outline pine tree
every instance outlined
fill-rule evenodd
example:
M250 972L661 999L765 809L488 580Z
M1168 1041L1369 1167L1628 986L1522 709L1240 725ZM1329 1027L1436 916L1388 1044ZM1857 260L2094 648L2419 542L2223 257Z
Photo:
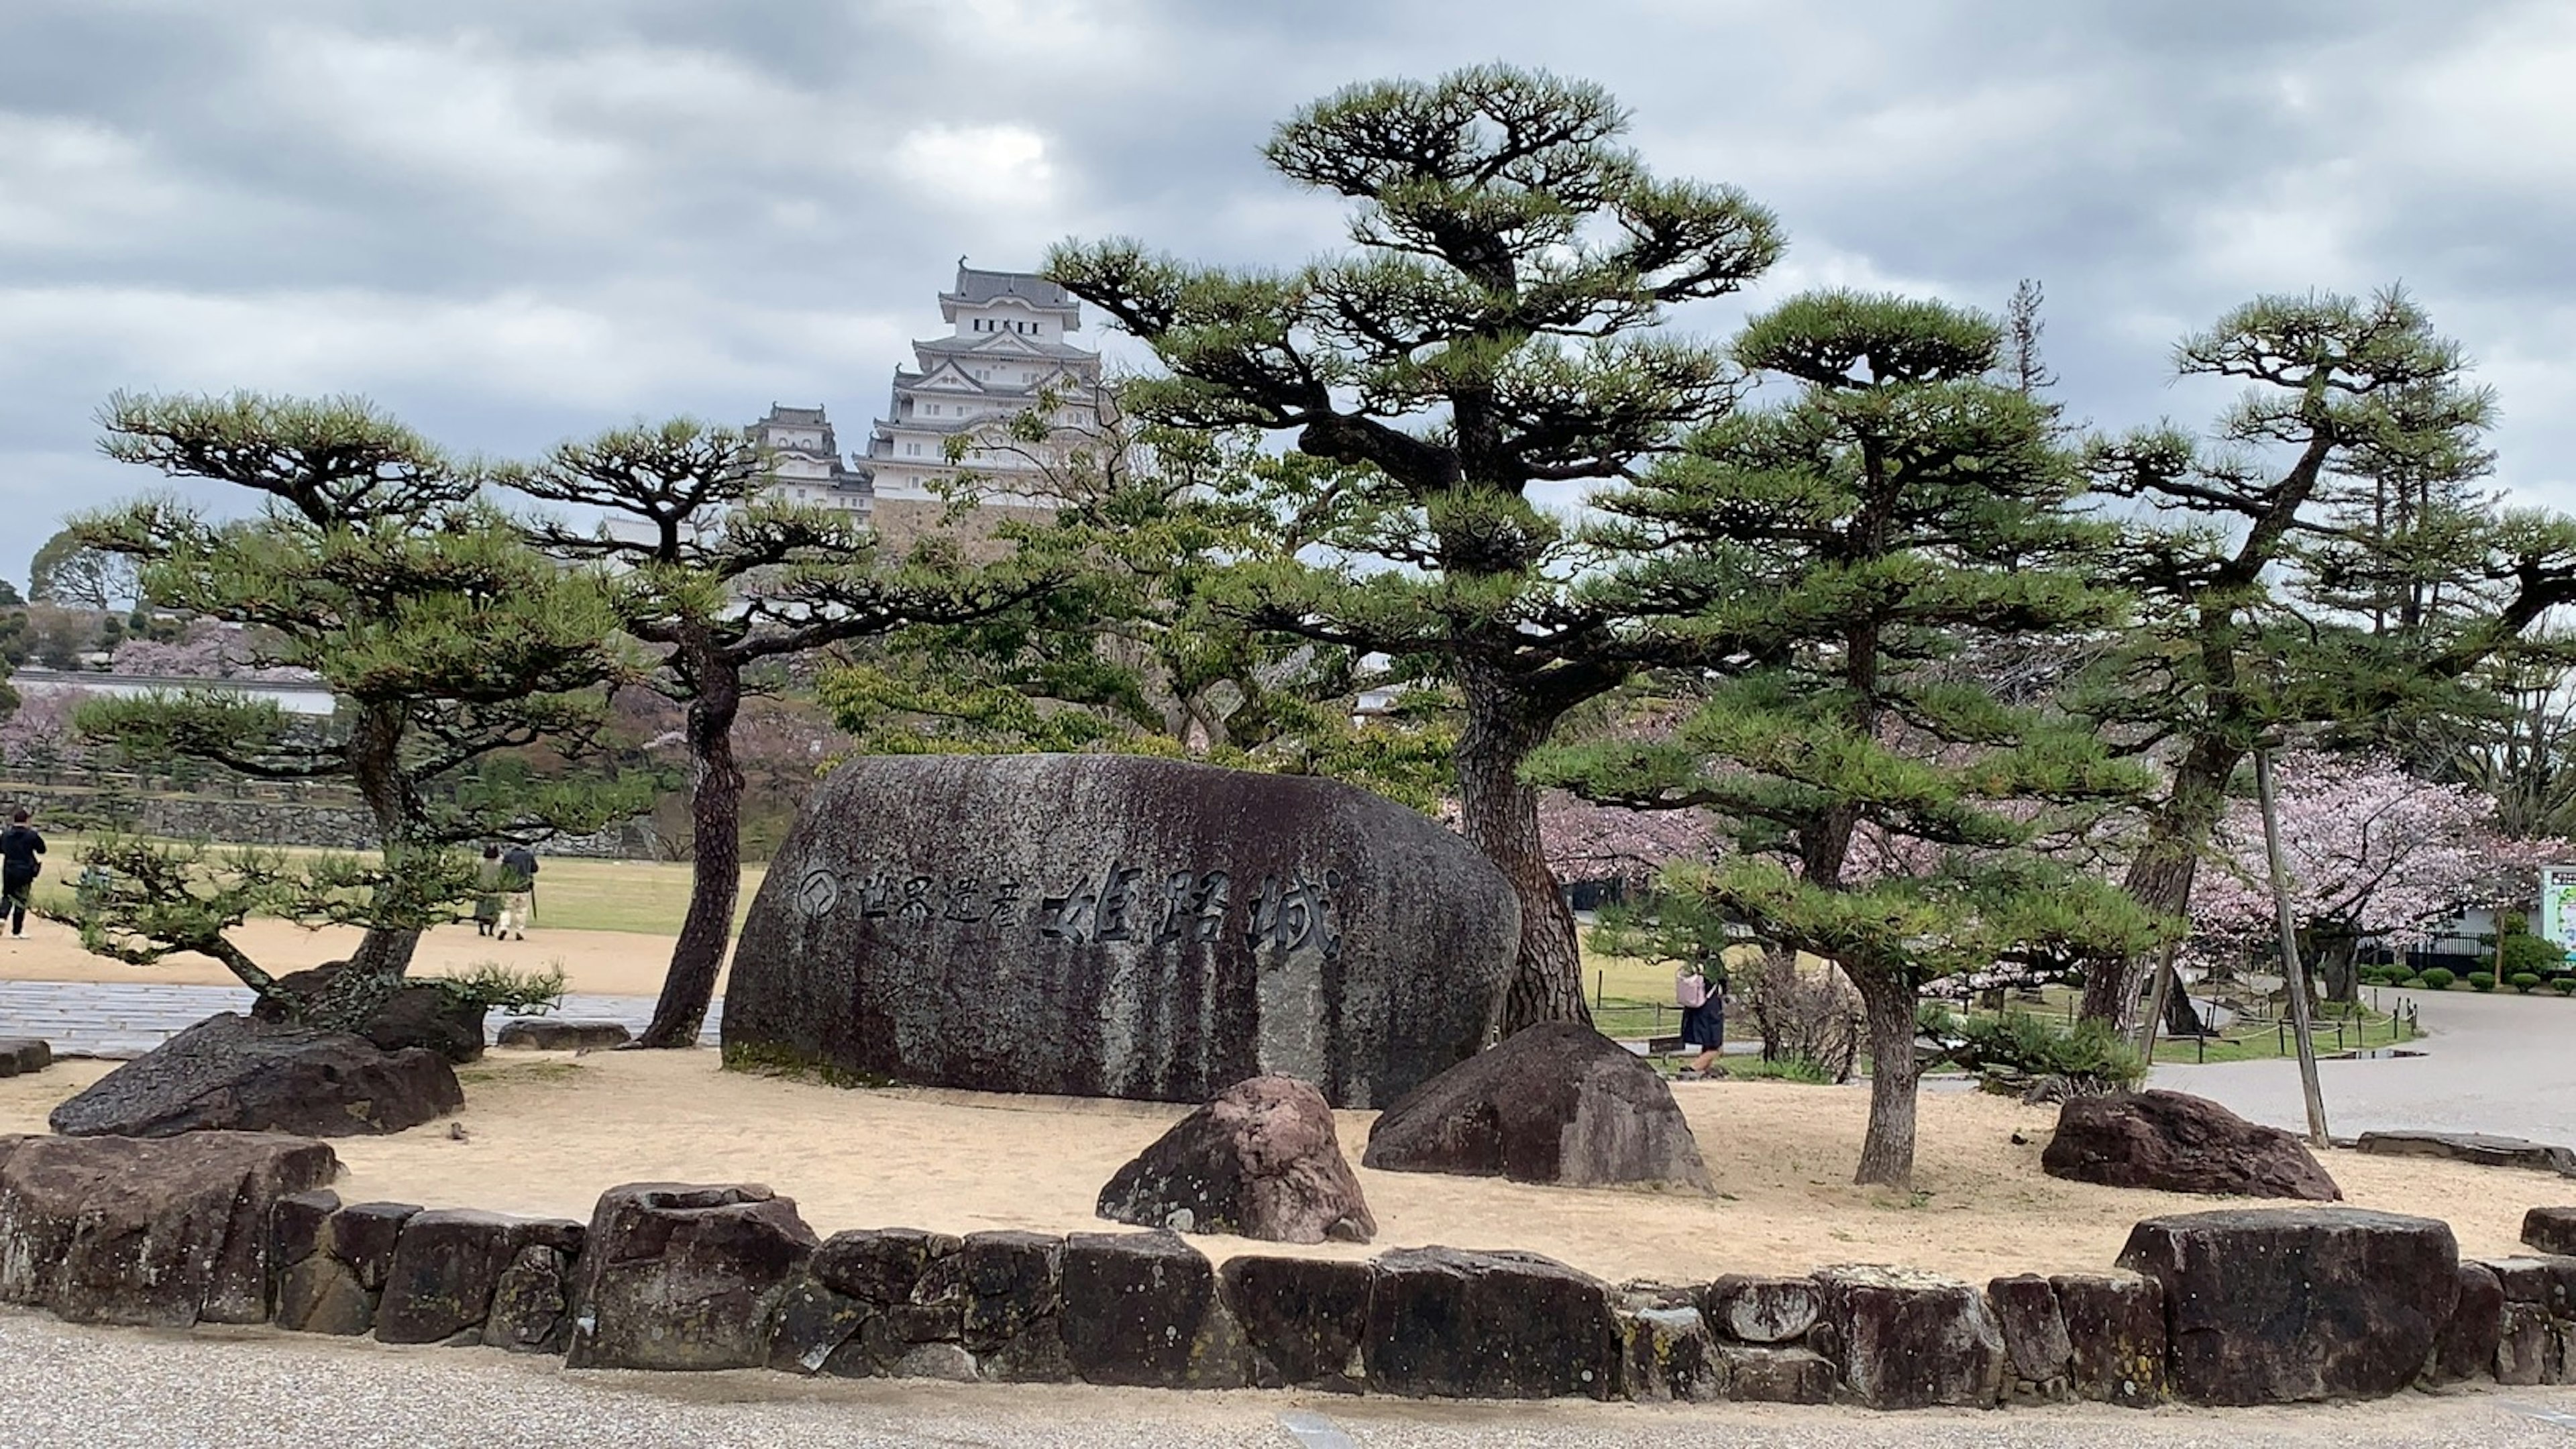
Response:
M1532 502L1532 486L1612 480L1733 402L1733 375L1718 350L1645 335L1668 305L1729 294L1770 266L1782 246L1773 218L1731 189L1654 178L1619 140L1627 117L1601 88L1492 66L1439 79L1354 86L1308 106L1277 128L1264 156L1288 180L1352 200L1355 254L1283 273L1232 272L1157 259L1129 240L1057 248L1047 272L1149 345L1170 375L1131 387L1125 404L1150 422L1295 433L1299 450L1355 469L1305 474L1272 515L1288 522L1232 576L1240 616L1324 647L1418 663L1417 677L1454 689L1464 712L1454 762L1464 832L1510 879L1522 905L1522 936L1500 1023L1506 1032L1549 1019L1588 1020L1573 923L1543 858L1535 796L1518 771L1566 713L1629 676L1621 625L1567 582L1577 565L1564 525Z
M1247 436L1133 424L1114 404L1090 410L1096 422L1071 428L1052 421L1057 406L1044 399L1021 418L956 438L959 451L1015 456L1025 466L1000 479L962 475L951 487L956 504L991 508L992 535L1027 557L1054 560L1055 585L996 614L961 624L913 626L887 638L871 657L825 673L818 692L866 753L1106 750L1345 779L1426 809L1445 795L1453 733L1435 695L1415 691L1400 701L1399 719L1353 724L1359 697L1396 679L1388 667L1253 624L1224 607L1232 563L1276 536L1284 522L1263 511L1274 493L1308 494L1314 474L1350 469L1303 455L1267 456Z
M655 427L631 426L556 447L542 462L499 470L504 485L544 501L601 510L617 519L588 532L559 521L538 526L535 539L558 558L615 567L623 629L662 651L653 686L685 704L684 738L691 765L692 877L690 899L652 1022L638 1040L647 1047L695 1045L729 944L740 873L740 810L745 781L731 741L745 694L745 671L756 665L925 623L959 623L986 618L1050 584L1049 574L1008 561L976 566L951 536L928 534L903 558L886 557L871 532L841 513L768 499L772 477L766 460L743 432L677 418Z
M1974 672L1946 667L1966 648L2117 629L2127 600L2089 577L2109 530L2071 511L2082 480L2053 440L2052 414L2002 370L2003 333L1991 319L1934 302L1830 292L1802 296L1750 321L1735 347L1743 366L1793 384L1794 400L1716 423L1634 488L1598 500L1619 521L1606 541L1631 559L1616 588L1707 600L1694 625L1737 661L1668 741L1568 746L1542 758L1538 776L1608 802L1712 810L1732 831L1734 848L1709 865L1667 872L1666 888L1699 895L1701 911L1744 921L1757 937L1837 962L1865 1002L1872 1066L1871 1110L1857 1181L1907 1187L1913 1170L1918 996L1929 979L2067 945L2134 947L2157 928L2107 882L2051 862L2039 847L2143 787L2144 772L2115 762L2076 720L2004 700Z
M262 647L252 664L310 669L332 688L341 710L325 729L309 730L268 704L216 689L94 703L81 710L79 726L141 760L192 758L265 780L347 780L372 816L382 861L355 874L334 864L305 877L287 914L350 920L368 931L325 999L289 1004L318 1025L360 1024L398 987L422 929L446 919L472 882L449 847L475 838L592 830L637 803L593 783L569 782L479 809L441 788L484 755L542 740L567 757L585 752L602 719L601 685L624 677L609 589L592 574L561 569L526 546L516 523L482 500L477 478L418 435L358 399L305 400L240 393L225 397L117 395L102 413L107 455L175 476L230 484L257 496L249 519L222 523L170 497L148 499L76 522L83 545L137 561L147 602L254 629ZM150 929L155 902L120 892L92 927L146 956L171 944ZM159 878L191 879L177 860Z
M2141 595L2141 626L2103 661L2086 709L2122 744L2158 754L2168 773L2124 878L2131 895L2159 915L2181 915L2233 778L2254 751L2301 733L2385 738L2394 721L2486 713L2495 698L2463 680L2482 664L2516 648L2521 635L2553 605L2576 597L2576 529L2561 520L2501 511L2465 492L2485 469L2494 398L2468 380L2465 357L2400 290L2361 300L2331 295L2258 298L2176 349L2179 374L2241 380L2247 391L2217 426L2215 449L2169 427L2095 443L2089 465L2100 489L2181 517L2178 526L2137 529L2120 572ZM2400 497L2438 482L2441 489L2406 528L2353 529L2345 480L2386 480ZM2087 972L2084 1015L2125 1025L2146 963L2135 957L2097 960ZM2170 996L2173 1030L2198 1029L2187 997Z

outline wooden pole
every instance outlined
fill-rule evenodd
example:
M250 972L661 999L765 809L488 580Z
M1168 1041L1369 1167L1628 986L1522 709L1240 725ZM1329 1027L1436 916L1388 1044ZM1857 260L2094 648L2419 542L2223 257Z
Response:
M2291 902L2286 869L2280 845L2271 751L2267 749L2255 752L2258 797L2263 821L2271 889L2275 900L2286 988L2311 1140L2319 1149L2331 1145L2316 1062L2306 979L2296 943L2295 918Z
M2169 941L2161 950L2151 990L2148 1008L2139 1036L2139 1048L2143 1058L2151 1068L2153 1063L2153 1051L2167 1005L2169 993L2175 979L2175 958L2179 942Z

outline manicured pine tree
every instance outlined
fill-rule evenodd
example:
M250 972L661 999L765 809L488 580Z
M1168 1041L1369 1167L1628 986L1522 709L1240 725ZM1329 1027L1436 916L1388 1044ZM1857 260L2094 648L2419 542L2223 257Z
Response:
M2121 746L2155 753L2166 773L2125 876L2126 889L2147 909L2170 917L2187 911L2195 875L2236 775L2254 751L2301 732L2378 734L2397 718L2473 717L2493 704L2462 678L2515 643L2549 608L2576 596L2576 531L2563 520L2503 511L2464 492L2484 466L2494 399L2468 380L2466 358L2400 290L2361 300L2329 294L2257 298L2176 348L2179 375L2240 380L2247 390L2216 427L2213 449L2170 427L2094 443L2088 467L2106 494L2142 499L2178 523L2134 530L2118 571L2140 597L2139 625L2105 656L2083 706ZM2348 481L2386 480L2402 492L2443 485L2417 517L2429 528L2351 530ZM2083 1014L2124 1026L2137 1005L2144 958L2097 959L2088 969ZM2169 996L2172 1030L2198 1029L2187 996Z
M644 1047L695 1045L728 949L739 883L742 774L731 742L751 667L916 625L984 619L1050 585L1047 569L1010 558L975 564L951 535L928 534L899 559L881 550L872 532L841 512L774 501L769 463L743 432L677 418L656 426L625 427L559 446L538 463L499 470L504 485L546 502L602 510L611 520L590 531L558 520L538 524L533 537L552 556L613 569L622 628L662 656L650 683L685 706L684 739L691 766L692 873L690 899Z
M1484 66L1434 81L1356 85L1308 106L1277 128L1264 156L1288 180L1350 199L1355 252L1282 273L1227 271L1156 258L1132 240L1058 247L1047 273L1150 346L1169 374L1129 388L1127 409L1156 424L1293 433L1299 451L1356 467L1293 475L1271 513L1286 524L1244 555L1228 584L1238 616L1325 647L1413 663L1416 678L1454 690L1463 715L1453 763L1464 831L1514 885L1523 929L1500 1025L1506 1032L1551 1019L1589 1020L1573 923L1545 862L1535 796L1519 769L1569 711L1619 685L1634 669L1624 626L1568 581L1580 567L1565 525L1531 500L1534 486L1610 482L1732 404L1734 376L1720 350L1649 335L1668 305L1729 294L1767 269L1782 246L1773 218L1730 188L1654 178L1620 141L1627 117L1603 89L1532 72Z
M2145 785L2143 771L2113 761L2083 726L2038 706L2007 703L1974 671L1949 667L1964 649L2114 630L2125 620L2126 597L2091 578L2109 530L2071 510L2082 481L2054 440L2052 414L1999 369L2003 336L1992 319L1935 302L1828 291L1799 297L1750 321L1734 347L1744 368L1791 383L1791 401L1715 423L1633 488L1597 500L1618 522L1599 530L1603 544L1629 559L1613 590L1706 600L1693 627L1735 661L1668 739L1567 746L1541 757L1535 776L1615 804L1711 810L1733 837L1713 863L1666 872L1666 889L1695 895L1699 916L1740 919L1760 938L1837 962L1864 1000L1872 1068L1871 1108L1857 1181L1906 1188L1914 1171L1917 999L1926 981L2055 945L2135 947L2158 928L2106 881L2053 864L2039 847Z
M1115 405L1096 408L1094 423L1067 428L1048 399L1026 414L952 440L960 453L1014 456L1025 466L999 478L962 472L949 487L957 502L985 506L995 540L1056 563L1057 585L984 619L909 627L881 641L865 658L826 672L817 691L863 752L918 753L1105 750L1349 780L1425 809L1446 796L1454 734L1434 692L1407 694L1398 718L1353 724L1359 696L1397 676L1351 653L1257 626L1224 607L1231 562L1276 537L1283 521L1260 511L1271 492L1305 492L1311 473L1351 469L1302 455L1267 456L1246 436L1135 424Z
M220 688L93 703L79 713L80 729L140 759L197 759L262 780L345 780L372 819L382 864L361 869L339 862L300 877L287 913L362 923L367 936L324 998L290 1005L319 1025L361 1024L401 983L421 930L448 918L473 881L449 847L482 837L593 830L638 803L596 783L567 782L479 809L445 787L486 754L542 741L570 758L584 753L603 719L602 685L625 677L609 589L590 572L563 569L526 546L517 525L481 499L476 475L364 401L237 395L114 397L102 414L107 455L176 477L222 483L254 495L249 518L222 522L173 497L151 498L77 521L81 544L136 561L147 602L253 628L263 651L252 663L313 670L341 701L338 714L320 731ZM210 917L118 893L92 928L145 954L171 943L153 921L202 935L262 903L238 899ZM188 881L184 861L146 872L127 860L127 880ZM226 958L255 990L268 983Z

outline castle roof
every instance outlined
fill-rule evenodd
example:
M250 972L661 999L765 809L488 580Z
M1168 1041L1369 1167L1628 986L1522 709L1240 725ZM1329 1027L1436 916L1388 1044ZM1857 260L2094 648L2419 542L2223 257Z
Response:
M768 414L761 423L788 426L823 426L827 424L826 411L823 407L805 408L785 407L773 402Z
M1032 273L981 270L967 267L961 257L954 291L941 296L944 303L984 304L1007 297L1019 299L1040 310L1069 311L1079 309L1079 301L1063 288Z

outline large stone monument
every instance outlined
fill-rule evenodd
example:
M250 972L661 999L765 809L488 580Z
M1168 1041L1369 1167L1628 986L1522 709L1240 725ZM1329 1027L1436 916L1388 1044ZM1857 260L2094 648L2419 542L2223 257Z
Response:
M772 863L735 951L722 1024L729 1058L826 1067L892 1081L991 1090L1199 1102L1250 1076L1279 1073L1312 1082L1338 1107L1382 1107L1479 1049L1513 955L1519 917L1508 882L1471 846L1418 813L1342 784L1107 754L865 758L841 766L813 795Z

